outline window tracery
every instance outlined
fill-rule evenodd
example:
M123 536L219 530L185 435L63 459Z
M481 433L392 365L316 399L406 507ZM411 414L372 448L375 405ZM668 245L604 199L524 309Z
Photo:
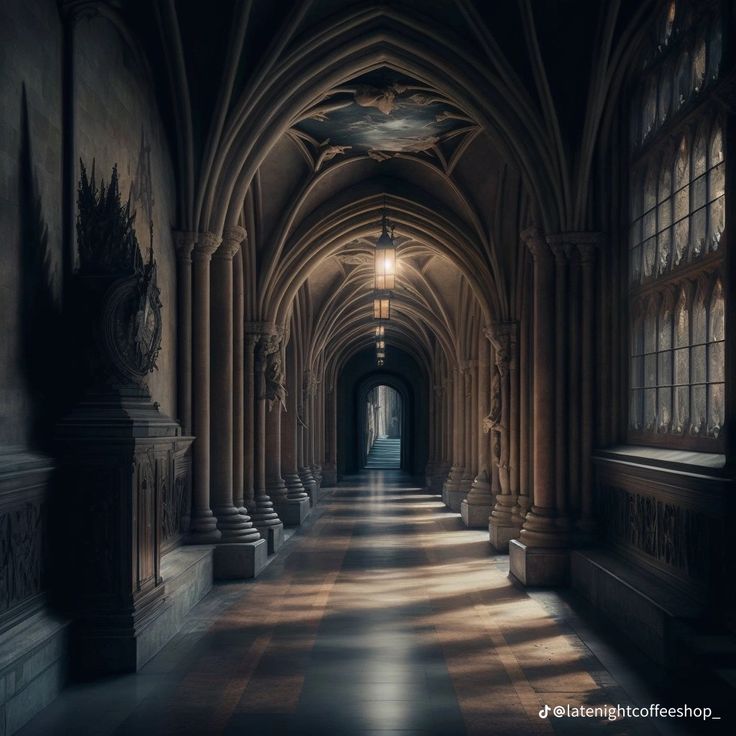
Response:
M723 40L717 3L689 3L684 0L671 0L662 10L655 38L638 73L631 117L633 156L630 183L629 289L631 306L629 390L629 432L631 441L714 449L721 447L725 415L725 294L721 277L725 228L725 165L722 115L710 92L719 78Z

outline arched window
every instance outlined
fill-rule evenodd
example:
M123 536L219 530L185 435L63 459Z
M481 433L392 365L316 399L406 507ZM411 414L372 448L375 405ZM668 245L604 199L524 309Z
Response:
M663 2L657 28L635 73L631 115L632 142L629 261L631 330L629 424L630 441L716 451L723 446L725 415L725 296L722 273L726 242L725 167L723 128L724 112L713 88L720 72L722 49L722 25L718 3L705 4L689 0Z

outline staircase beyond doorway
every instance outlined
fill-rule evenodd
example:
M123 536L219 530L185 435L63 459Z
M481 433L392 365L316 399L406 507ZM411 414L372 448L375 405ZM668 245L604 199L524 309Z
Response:
M391 438L384 436L379 436L376 439L367 457L366 466L367 469L399 469L401 465L401 438Z

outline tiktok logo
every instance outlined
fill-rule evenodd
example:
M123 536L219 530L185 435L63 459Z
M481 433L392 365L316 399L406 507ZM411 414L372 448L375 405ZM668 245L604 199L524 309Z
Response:
M544 706L539 712L539 716L542 720L548 718L551 709L549 705L544 705Z

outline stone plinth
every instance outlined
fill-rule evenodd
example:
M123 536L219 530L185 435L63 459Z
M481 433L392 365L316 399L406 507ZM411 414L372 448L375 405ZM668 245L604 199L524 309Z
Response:
M569 580L569 550L562 548L553 548L531 547L513 538L509 543L510 567L510 574L525 586L559 586L566 585Z
M269 555L274 554L280 549L284 541L284 524L282 522L276 525L261 528L259 531L262 537L267 543L267 552Z
M255 577L266 567L268 552L268 544L266 540L260 539L254 542L246 543L220 544L214 548L214 577L218 580L226 580L247 579Z
M462 502L466 497L468 493L467 489L444 488L442 494L443 501L450 510L454 512L460 512Z
M518 537L520 529L520 525L513 525L501 524L495 519L491 517L488 524L489 532L489 537L490 543L496 552L503 553L508 553L510 541Z
M311 505L309 497L299 499L285 499L277 504L277 509L279 516L282 521L284 526L291 527L301 525L311 511Z
M491 505L482 505L469 503L467 498L462 500L460 510L463 522L467 528L485 528L488 524L491 509Z

